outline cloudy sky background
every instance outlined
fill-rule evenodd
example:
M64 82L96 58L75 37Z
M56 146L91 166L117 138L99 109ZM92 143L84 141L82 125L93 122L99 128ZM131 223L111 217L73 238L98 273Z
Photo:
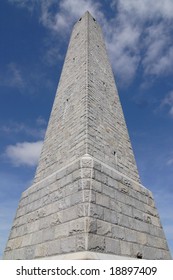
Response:
M15 213L21 193L31 184L39 155L60 74L73 25L86 10L90 11L102 27L109 55L123 107L142 182L147 187L153 192L170 248L173 256L173 119L173 0L113 0L107 1L87 0L0 0L0 7L0 141L0 257L3 251Z

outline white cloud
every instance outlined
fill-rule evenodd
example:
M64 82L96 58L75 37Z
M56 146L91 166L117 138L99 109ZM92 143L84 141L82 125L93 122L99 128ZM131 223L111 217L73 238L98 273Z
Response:
M0 125L0 130L1 132L9 135L20 134L30 136L33 138L37 139L39 138L43 139L45 134L45 127L47 123L41 116L39 117L38 117L32 125L28 125L28 124L22 122L18 122L12 121L4 123Z
M67 33L70 29L73 22L79 17L84 14L86 10L88 10L94 15L100 15L99 8L100 5L98 1L88 0L67 0L59 1L59 5L57 1L51 0L53 1L42 1L41 4L41 11L42 11L40 19L43 25L53 31L63 34L64 32ZM54 9L51 9L53 5Z
M42 141L39 141L35 142L28 142L18 143L15 145L11 145L7 146L5 153L5 156L11 161L14 166L26 165L30 166L34 166L37 164L38 160L41 150L43 142Z
M173 55L172 38L171 34L172 30L171 26L173 22L173 0L167 0L164 1L160 0L156 1L144 0L114 0L112 3L114 9L117 9L117 14L114 19L110 30L110 34L116 34L115 41L113 36L110 37L110 45L112 45L111 59L114 63L115 72L123 79L123 75L133 81L133 79L138 70L139 62L143 67L143 72L144 76L153 75L157 77L164 74L165 75L172 73ZM118 46L117 42L121 42L121 37L128 38L132 38L132 41L125 41ZM122 66L125 61L125 64L124 71ZM116 60L120 49L118 61ZM135 39L133 37L135 33ZM128 48L129 52L126 52ZM120 64L121 68L118 68Z
M172 30L173 20L173 0L159 0L155 1L147 0L113 0L107 3L111 8L115 15L106 19L106 14L102 7L105 5L100 1L88 0L45 0L41 1L15 0L9 0L12 2L29 9L32 7L39 7L39 19L43 26L50 30L52 36L60 41L64 40L64 35L69 34L73 23L87 10L100 22L105 34L105 38L111 59L112 65L119 80L127 83L132 81L137 73L139 66L143 73L144 77L150 76L159 77L162 75L168 75L173 72L172 64L173 64ZM59 50L56 42L56 50L54 41L52 46L48 46L47 59L51 63L55 61L55 58L59 57ZM57 38L57 34L62 37Z
M173 158L171 160L170 158L167 162L167 165L173 165Z
M172 71L173 53L173 49L171 43L171 39L169 31L170 30L166 28L165 22L161 22L160 24L154 24L148 28L146 29L145 34L145 42L144 40L146 50L145 51L145 55L143 60L143 64L145 73L151 74L158 75L166 73L166 74Z
M32 12L34 9L36 5L38 5L40 0L9 0L7 1L13 4L17 4L16 5L21 8L26 8L30 11Z
M168 19L173 18L173 1L171 0L159 0L155 1L147 0L118 0L119 9L124 11L125 12L130 15L134 15L135 18L136 16L138 20L143 20L157 18L164 17ZM114 0L113 3L117 3L117 0Z
M137 69L140 59L139 53L139 49L136 47L139 45L140 35L140 29L137 27L133 26L129 24L129 25L126 24L123 17L119 17L116 21L115 19L113 24L105 28L110 31L108 32L104 31L107 43L107 46L111 60L113 68L114 68L115 72L120 80L127 82L125 83L131 82L133 79Z
M2 73L0 73L0 85L10 87L21 89L24 87L25 83L20 69L19 70L19 66L12 62L13 63L8 64L5 70L4 69Z
M160 108L168 107L169 109L169 113L172 118L173 116L173 91L172 91L168 93L164 99L163 99L161 103Z

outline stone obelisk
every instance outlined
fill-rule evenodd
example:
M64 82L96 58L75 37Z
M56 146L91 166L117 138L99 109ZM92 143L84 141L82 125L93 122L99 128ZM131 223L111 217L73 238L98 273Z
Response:
M171 258L159 216L151 192L141 185L128 133L113 76L112 70L108 58L100 27L91 14L87 11L74 26L48 126L33 185L23 192L5 251L3 259L133 259L137 258L152 259L167 259Z

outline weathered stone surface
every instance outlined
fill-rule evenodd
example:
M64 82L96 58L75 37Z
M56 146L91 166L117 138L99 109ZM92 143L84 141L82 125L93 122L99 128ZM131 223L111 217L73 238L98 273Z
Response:
M110 238L106 237L105 240L105 251L106 253L110 253L119 255L121 252L120 246L120 242L121 241Z
M132 258L161 259L170 259L170 254L154 201L152 193L141 185L123 114L115 84L113 75L107 55L100 27L88 12L75 24L72 34L63 69L49 122L43 147L33 185L23 193L19 205L4 255L4 259L20 259L59 258L65 255L82 251L118 256Z

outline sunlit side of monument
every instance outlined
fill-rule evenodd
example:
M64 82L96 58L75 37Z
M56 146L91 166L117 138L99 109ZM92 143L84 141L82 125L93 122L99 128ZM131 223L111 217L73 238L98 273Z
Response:
M108 58L100 27L90 13L86 12L75 25L73 29L54 103L33 185L23 193L18 207L4 255L4 259L133 259L137 258L152 259L171 259L170 254L157 210L151 192L141 185L128 133L113 76L112 70Z

